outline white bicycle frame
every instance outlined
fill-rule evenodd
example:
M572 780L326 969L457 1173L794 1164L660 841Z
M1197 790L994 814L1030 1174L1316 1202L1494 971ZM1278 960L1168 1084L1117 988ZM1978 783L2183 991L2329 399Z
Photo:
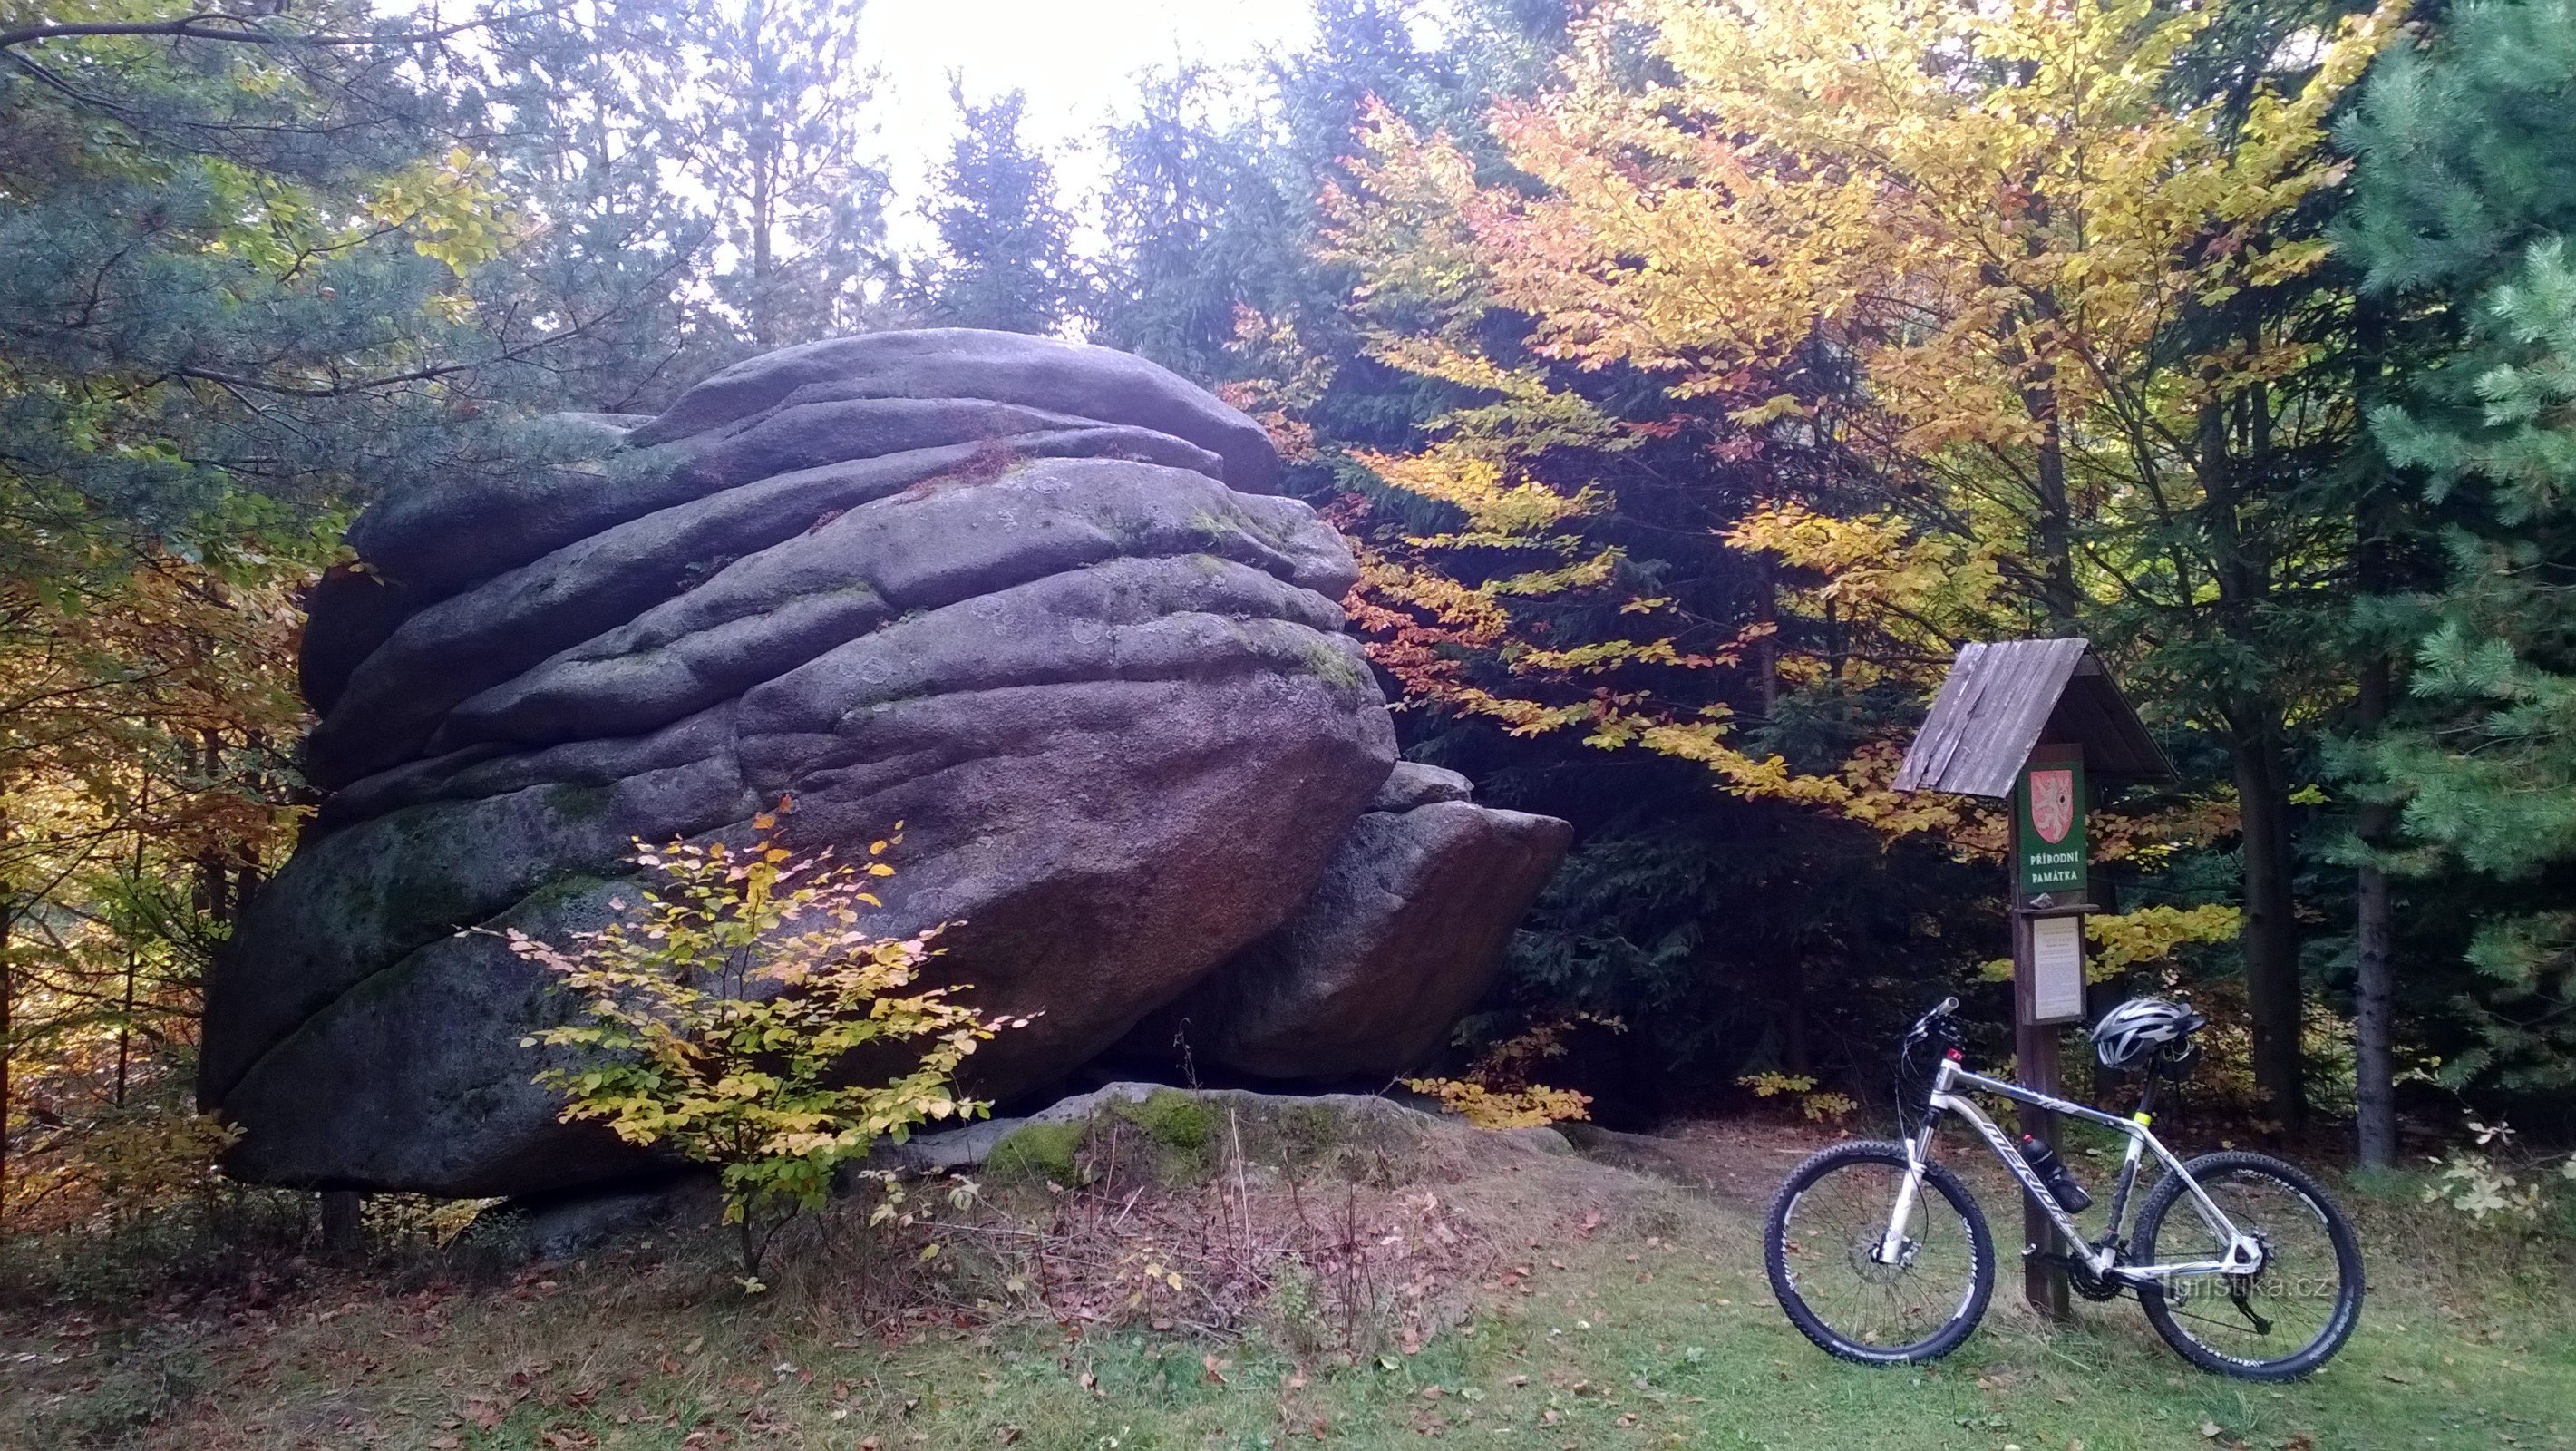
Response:
M1906 1144L1908 1165L1887 1227L1871 1258L1882 1264L1901 1264L1908 1248L1903 1230L1918 1197L1940 1116L1953 1112L1970 1123L2045 1213L2074 1253L2094 1275L2108 1282L2150 1283L2188 1276L2253 1274L2260 1270L2265 1255L2259 1241L2239 1231L2143 1122L2110 1114L1964 1069L1955 1059L1943 1057L1936 1074L1922 1126ZM2112 1220L2100 1246L2093 1246L2009 1138L1966 1094L1980 1090L2113 1129L2128 1137L2120 1174L2123 1192L2114 1199ZM2116 1242L2127 1195L2144 1152L2150 1150L2182 1182L2207 1229L2228 1245L2221 1259L2151 1265L2120 1265ZM2039 1246L2026 1245L2024 1255L2038 1254Z

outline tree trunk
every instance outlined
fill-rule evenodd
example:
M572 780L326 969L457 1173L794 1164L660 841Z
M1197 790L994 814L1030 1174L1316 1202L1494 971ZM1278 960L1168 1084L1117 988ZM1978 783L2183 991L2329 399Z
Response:
M2046 387L2025 392L2025 405L2042 428L2036 462L2043 600L2053 629L2073 634L2078 626L2078 599L2072 562L2072 515L2067 491L2063 437L2056 390Z
M1766 555L1760 564L1761 580L1756 619L1762 629L1756 644L1757 669L1760 675L1760 695L1763 720L1767 725L1777 716L1779 675L1777 625L1777 581L1774 569Z
M332 1190L320 1194L321 1234L324 1248L334 1253L353 1254L364 1248L363 1219L363 1197L358 1191Z
M2302 1006L2297 927L2293 913L2286 768L2279 726L2272 712L2260 709L2232 732L2231 751L2239 800L2243 870L2241 945L2252 1030L2255 1084L2271 1116L2287 1131L2299 1129L2305 1119L2301 1046Z
M11 1067L13 1039L14 973L10 959L11 936L16 910L14 899L5 884L0 884L0 1225L5 1225L10 1164L8 1128L13 1107Z
M754 5L745 16L744 30L752 52L749 67L751 116L745 140L749 152L752 297L749 319L755 340L763 347L776 347L779 335L774 272L774 242L783 122L773 121L771 108L778 100L774 61L766 37L766 6Z
M2355 885L2355 1055L2356 1157L2364 1168L2393 1168L2397 1149L2393 1052L2394 932L2390 882L2374 860L2358 868ZM2364 487L2356 517L2355 577L2364 598L2388 594L2398 587L2392 552L2394 481L2383 470ZM2356 734L2366 742L2380 733L2392 705L2396 667L2386 648L2365 639L2357 673ZM2376 394L2384 338L2381 307L2375 300L2362 299L2356 309L2356 394L2366 405ZM2383 802L2367 802L2360 808L2354 829L2364 851L2375 853L2387 846L2395 825L2395 809Z
M121 1110L128 1099L131 1040L139 972L140 932L130 927L126 934L120 1012L117 1029L113 1095L114 1105ZM144 815L149 803L151 779L148 775L142 781L138 796L130 876L138 892L143 878L145 847Z
M2231 766L2238 793L2243 883L2240 943L2251 1022L2256 1086L2267 1110L2286 1132L2301 1127L2304 1116L2301 1051L2302 1002L2296 921L2293 914L2288 772L2281 704L2258 689L2221 695L2217 705L2228 727ZM2267 451L2268 430L2259 418L2261 396L2208 397L2198 409L2194 464L2211 551L2219 630L2259 654L2265 647L2260 620L2271 582L2267 562L2247 539L2241 512L2244 483L2230 451L2231 433L2241 438L2249 454Z
M2397 1162L2393 1048L2393 970L2391 946L2393 919L2387 875L2374 864L2360 867L2356 887L2356 1129L2358 1162L2365 1168L2391 1168Z

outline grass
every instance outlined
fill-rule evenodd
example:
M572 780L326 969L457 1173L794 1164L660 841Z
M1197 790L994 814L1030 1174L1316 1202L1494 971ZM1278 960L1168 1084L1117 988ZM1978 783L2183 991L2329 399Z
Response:
M1495 1447L1968 1448L1973 1451L2228 1447L2329 1451L2375 1448L2576 1447L2576 1326L2557 1249L2482 1231L2397 1197L2359 1203L2375 1285L2360 1331L2321 1375L2277 1388L2197 1373L2160 1345L2131 1305L2083 1306L2073 1327L2042 1329L2001 1288L1984 1330L1934 1367L1873 1372L1826 1359L1788 1327L1761 1280L1752 1207L1583 1163L1433 1187L1498 1229L1498 1267L1463 1323L1357 1355L1293 1354L1275 1327L1232 1340L1063 1324L1032 1314L914 1316L892 1331L848 1313L843 1288L816 1278L755 1300L726 1291L721 1245L637 1250L464 1289L420 1270L333 1271L289 1261L260 1293L113 1317L15 1313L0 1322L0 1446L415 1447L436 1451L613 1447L1083 1448L1417 1447L1430 1440Z

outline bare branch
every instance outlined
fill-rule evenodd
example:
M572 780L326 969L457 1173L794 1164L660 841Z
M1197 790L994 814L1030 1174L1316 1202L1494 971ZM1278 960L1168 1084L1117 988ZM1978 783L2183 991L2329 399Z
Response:
M356 34L304 33L266 28L261 22L269 17L249 17L206 11L164 21L43 23L0 31L0 51L62 39L104 37L159 37L287 47L317 48L433 44L467 32L560 10L561 0L526 10L478 18L427 30Z

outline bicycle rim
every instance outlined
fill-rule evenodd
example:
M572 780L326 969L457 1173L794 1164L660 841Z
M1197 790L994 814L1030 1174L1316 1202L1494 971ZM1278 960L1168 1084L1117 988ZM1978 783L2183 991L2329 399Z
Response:
M1959 1319L1972 1314L1978 1282L1976 1247L1968 1223L1936 1184L1927 1178L1902 1233L1909 1245L1904 1264L1883 1266L1871 1258L1885 1230L1904 1175L1902 1165L1863 1160L1836 1164L1786 1201L1775 1243L1791 1292L1825 1331L1854 1351L1875 1358L1900 1359L1922 1353Z
M2306 1189L2255 1166L2230 1166L2199 1181L2213 1203L2237 1228L2260 1239L2266 1250L2263 1268L2252 1276L2204 1275L2173 1278L2161 1291L2164 1329L2231 1367L2254 1371L2291 1362L2343 1333L2348 1301L2359 1292L2339 1251L2329 1210ZM2163 1263L2220 1258L2226 1241L2209 1228L2187 1195L2176 1197L2154 1236L2154 1258Z

